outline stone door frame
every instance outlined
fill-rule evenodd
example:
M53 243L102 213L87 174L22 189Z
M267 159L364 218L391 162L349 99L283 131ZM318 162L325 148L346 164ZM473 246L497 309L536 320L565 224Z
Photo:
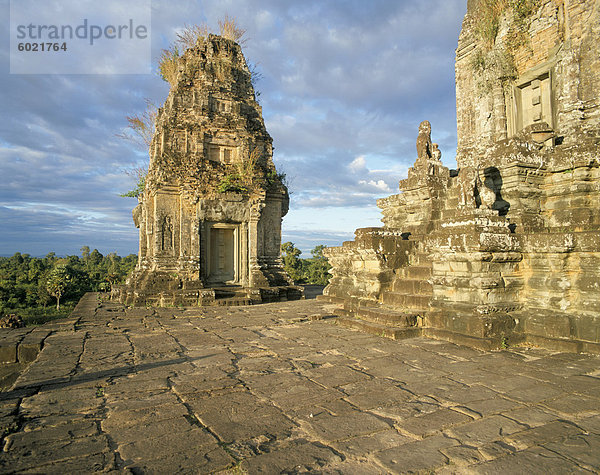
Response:
M240 285L242 281L240 257L241 257L241 247L240 224L230 223L208 222L205 227L206 233L206 240L205 259L206 267L204 275L206 282L210 285L216 285L220 284L227 285ZM232 248L233 256L233 279L228 281L222 281L210 280L213 273L212 265L213 267L212 254L215 251L212 248L212 234L213 230L233 230L233 236Z

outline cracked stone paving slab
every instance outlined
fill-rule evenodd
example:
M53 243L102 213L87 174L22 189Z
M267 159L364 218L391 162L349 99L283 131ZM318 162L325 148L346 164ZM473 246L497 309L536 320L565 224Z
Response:
M600 357L587 355L565 355L539 350L516 349L485 353L444 342L420 338L392 341L336 326L336 318L306 319L306 315L332 316L333 306L314 299L236 308L126 308L89 293L80 301L70 325L49 327L39 355L0 396L3 450L0 454L0 472L77 473L104 471L123 473L292 473L306 471L330 473L399 473L420 471L437 473L596 472L600 469Z

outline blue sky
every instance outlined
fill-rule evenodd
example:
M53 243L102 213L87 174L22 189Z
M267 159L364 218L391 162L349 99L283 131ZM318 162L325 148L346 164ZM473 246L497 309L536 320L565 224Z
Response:
M404 177L416 158L415 142L419 123L426 118L432 122L432 140L439 143L445 165L455 167L456 132L454 81L454 53L467 0L322 1L318 0L176 0L152 2L151 42L153 62L186 24L205 23L215 32L225 13L235 18L246 33L245 56L264 76L257 84L266 125L274 141L276 166L290 178L291 208L283 223L283 241L291 240L304 251L305 258L316 244L337 245L352 238L355 228L381 225L376 199L398 192L398 180ZM60 255L78 254L84 244L105 253L115 251L122 255L137 252L137 231L130 216L136 200L117 196L133 187L134 181L125 171L147 162L147 153L117 136L127 126L126 116L144 112L146 97L160 105L168 95L168 85L156 75L9 75L9 1L0 0L0 30L5 40L0 46L0 101L3 119L0 123L0 224L0 255L11 255L17 251L40 256L52 251Z

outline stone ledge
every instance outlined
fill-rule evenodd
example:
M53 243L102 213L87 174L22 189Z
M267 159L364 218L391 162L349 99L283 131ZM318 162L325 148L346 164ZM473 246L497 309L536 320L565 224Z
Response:
M10 330L12 329L3 329L4 334L0 345L0 364L19 363L29 363L37 359L37 355L41 350L45 339L51 332L43 329L27 329L27 333L19 332L23 329Z
M407 339L422 336L422 328L416 327L399 327L380 324L351 317L341 316L337 318L336 323L337 324L346 328L350 328L362 331L368 334L375 335L396 340Z

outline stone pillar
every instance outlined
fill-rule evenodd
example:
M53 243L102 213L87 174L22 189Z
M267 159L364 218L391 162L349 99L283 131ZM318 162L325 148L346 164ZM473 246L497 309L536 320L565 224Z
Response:
M248 224L248 228L249 276L249 287L262 287L269 286L268 280L267 280L262 272L259 262L260 243L259 238L259 223L261 211L260 207L254 205L250 212L250 219Z
M160 219L155 214L154 219L154 223L153 227L154 231L153 242L153 257L156 257L159 253L161 249L161 244L162 232Z
M147 220L146 209L142 205L141 210L141 220L139 228L139 245L138 264L141 259L146 257L147 251Z
M200 225L199 221L196 217L190 221L190 234L189 238L190 250L190 257L192 258L199 259L200 255L200 245L199 241L200 237L199 233Z
M139 235L138 262L138 266L139 266L139 262L144 256L145 258L145 243L146 239L145 234L146 233L145 228L145 223L142 223L142 224L139 229Z
M240 280L241 285L246 287L249 286L249 227L247 222L242 222L239 229L240 237L240 251L241 255L240 264Z

